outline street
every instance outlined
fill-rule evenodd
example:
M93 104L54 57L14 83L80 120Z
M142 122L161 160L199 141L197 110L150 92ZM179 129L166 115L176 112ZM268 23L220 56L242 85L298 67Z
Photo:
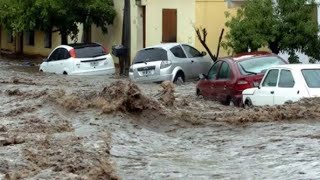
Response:
M38 62L34 67L20 61L0 60L0 179L57 179L186 179L320 179L319 149L320 145L320 99L308 100L279 107L266 107L250 109L224 106L216 102L203 99L195 95L195 81L175 86L173 105L169 105L163 100L167 94L162 94L163 89L160 84L134 84L123 78L100 76L70 76L38 73Z

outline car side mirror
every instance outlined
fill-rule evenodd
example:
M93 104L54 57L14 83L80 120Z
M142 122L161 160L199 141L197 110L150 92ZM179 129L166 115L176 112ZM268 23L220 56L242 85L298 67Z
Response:
M201 54L202 57L207 55L208 54L204 51L202 51Z

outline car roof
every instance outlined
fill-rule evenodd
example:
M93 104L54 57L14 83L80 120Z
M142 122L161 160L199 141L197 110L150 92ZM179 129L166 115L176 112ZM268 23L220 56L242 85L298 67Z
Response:
M287 64L283 65L277 65L272 67L273 69L277 68L282 69L300 70L305 69L320 69L320 64Z
M94 43L72 43L74 44L69 44L67 45L76 49L86 47L91 47L102 46L100 44Z
M182 45L182 43L163 43L161 44L160 44L144 48L144 49L157 48L161 48L167 50L172 49L170 48L174 47L178 45Z
M218 59L229 59L235 61L240 61L253 58L256 57L261 57L272 56L276 56L276 55L270 52L266 51L257 51L253 52L250 52L237 54L233 56L223 57Z
M92 47L101 46L100 44L96 43L74 43L72 44L60 45L56 47L56 49L59 48L65 48L69 50L73 48L76 49L78 49L86 47Z

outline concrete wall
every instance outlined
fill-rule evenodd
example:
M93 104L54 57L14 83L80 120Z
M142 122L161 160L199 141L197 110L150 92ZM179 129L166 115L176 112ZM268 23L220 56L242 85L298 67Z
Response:
M207 40L207 44L214 55L215 54L216 54L218 43L219 37L222 29L225 28L225 30L224 35L227 33L228 29L226 29L225 24L227 20L226 15L225 17L225 12L229 12L231 15L235 15L236 13L237 8L240 7L242 2L234 3L233 2L231 7L229 3L224 0L196 0L196 21L197 19L196 26L199 27L206 28L208 32ZM195 43L196 47L200 50L204 50L204 49L200 42L197 38ZM228 53L226 49L221 48L219 57L228 55Z
M15 45L14 47L14 42L10 43L8 43L8 39L7 37L8 31L4 30L6 29L1 28L1 49L5 50L14 51Z
M195 23L195 0L141 0L146 7L146 46L152 46L161 43L162 39L162 9L177 9L177 41L192 44L190 45L195 45L195 35L193 27ZM111 51L112 45L121 44L122 38L122 25L124 4L124 0L114 0L114 4L117 14L113 24L108 27L108 33L104 34L100 28L93 26L92 31L92 41L95 42L100 43ZM131 59L134 57L137 51L143 48L143 14L142 7L136 4L136 0L131 0ZM46 56L50 53L52 49L44 48L44 33L40 32L35 32L35 45L33 46L24 45L24 53L29 54L40 54ZM15 43L7 43L6 34L3 30L1 37L1 48L14 51ZM60 37L58 33L54 33L52 40L52 48L53 48L60 44ZM79 24L79 34L78 42L81 42L82 30L82 26ZM118 58L114 57L115 63L118 63ZM68 42L71 42L70 37Z
M150 46L160 44L162 40L162 9L166 8L171 9L177 9L177 21L178 25L177 34L177 41L182 42L189 43L193 45L195 44L195 36L193 28L195 21L195 0L142 0L142 5L146 6L146 46ZM93 41L101 43L106 47L111 50L112 45L121 44L122 38L122 25L124 1L116 0L114 2L117 15L113 25L108 27L108 34L103 34L99 28L94 27L92 33L92 39ZM137 51L143 48L143 11L141 6L137 5L135 0L131 0L131 60L135 56ZM115 62L118 63L118 58L114 58Z
M53 33L52 36L52 48L45 48L45 33L40 31L35 31L35 33L34 37L35 37L34 41L34 45L27 45L25 41L25 39L23 43L23 51L25 54L34 55L38 55L47 56L52 50L54 48L59 45L61 41L60 36L58 32ZM19 45L18 39L14 39L12 43L8 43L7 33L8 33L5 29L1 29L1 48L2 50L6 50L14 52L18 49L18 43Z
M113 25L108 26L108 33L106 34L103 33L100 28L98 28L95 26L93 26L92 31L92 41L100 43L105 47L111 52L112 48L112 46L117 44L121 44L122 36L122 29L123 23L122 25L123 16L124 0L114 0L114 4L116 12L117 12ZM118 58L114 57L115 64L116 63L118 63Z
M23 50L25 54L33 54L45 56L49 56L48 55L56 46L60 45L61 41L61 40L60 36L58 32L53 33L52 36L52 47L50 48L45 48L45 32L35 31L35 42L34 46L27 45L25 41L24 44Z

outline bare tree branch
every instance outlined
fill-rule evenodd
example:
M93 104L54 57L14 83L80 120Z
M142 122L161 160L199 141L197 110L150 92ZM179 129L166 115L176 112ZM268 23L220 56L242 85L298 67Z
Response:
M214 62L217 60L216 56L214 56L209 48L206 43L207 32L206 28L201 29L201 30L198 28L194 27L196 33L199 40L203 46L206 50L213 61ZM201 33L200 31L202 31L202 35Z

